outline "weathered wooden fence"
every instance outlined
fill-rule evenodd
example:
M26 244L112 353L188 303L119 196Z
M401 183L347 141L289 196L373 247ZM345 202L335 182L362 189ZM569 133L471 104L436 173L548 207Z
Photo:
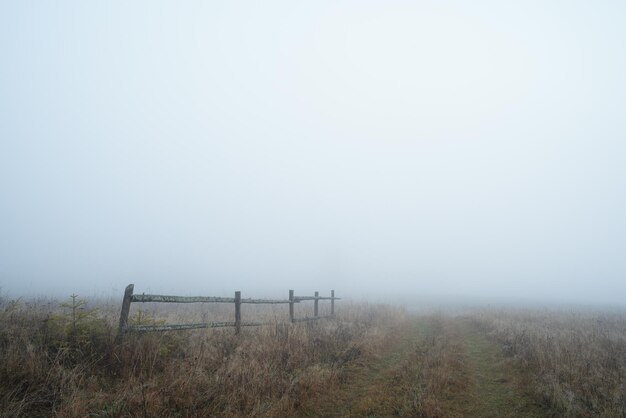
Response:
M160 331L183 330L204 328L233 327L238 334L242 326L258 326L271 324L262 322L247 322L241 320L241 304L288 304L290 323L316 320L335 316L335 300L339 300L332 289L330 297L320 297L318 291L314 292L314 296L294 296L294 290L289 290L289 299L242 299L240 290L235 292L234 298L206 296L175 296L144 294L134 294L134 285L130 284L125 288L120 317L117 339L118 343L126 332L147 332ZM131 303L137 302L182 303L233 303L235 307L235 316L233 322L213 322L178 324L148 325L129 325L128 321ZM295 318L294 313L294 305L304 301L314 301L313 317ZM319 300L331 300L330 315L319 316Z

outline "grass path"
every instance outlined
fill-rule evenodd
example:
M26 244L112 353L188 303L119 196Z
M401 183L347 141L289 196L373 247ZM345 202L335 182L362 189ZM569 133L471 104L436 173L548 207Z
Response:
M491 341L474 325L462 320L457 322L465 347L467 358L467 369L472 383L470 392L460 394L460 400L465 401L464 415L480 417L538 417L545 416L545 412L536 407L531 401L517 390L513 381L514 371L507 365L499 347Z
M340 382L329 393L313 402L303 409L303 416L346 417L380 417L403 416L447 417L537 417L546 415L516 389L513 380L513 370L507 366L499 347L470 322L462 319L435 317L422 317L414 320L372 362L352 364Z
M345 372L342 381L322 398L314 400L312 404L306 406L303 411L303 416L314 417L371 417L402 416L403 393L409 379L409 385L415 383L406 376L414 375L417 364L412 360L413 352L423 331L417 322L412 322L402 332L400 337L390 342L380 355L372 361L353 365Z

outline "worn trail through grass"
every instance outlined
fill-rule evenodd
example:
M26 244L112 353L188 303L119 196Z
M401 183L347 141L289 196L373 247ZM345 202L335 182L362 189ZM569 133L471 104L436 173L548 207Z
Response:
M330 417L361 417L394 416L403 415L401 410L403 391L407 380L404 376L414 370L418 363L410 361L411 355L419 341L421 335L424 331L417 322L413 322L403 329L398 338L390 342L377 357L366 362L358 362L349 366L340 382L321 398L315 399L304 409L303 416L315 417L319 416Z
M508 367L499 347L469 321L461 318L447 318L439 316L417 317L402 330L400 337L390 343L388 347L372 361L351 365L345 376L330 393L316 400L303 411L303 416L354 417L420 416L427 417L526 417L546 416L546 412L539 409L515 387L515 370Z
M515 386L515 372L505 361L501 349L474 325L462 320L457 322L465 347L467 358L467 369L470 374L471 390L467 393L460 393L459 397L466 405L463 412L465 416L486 417L541 417L546 415L546 411L543 411L539 408Z

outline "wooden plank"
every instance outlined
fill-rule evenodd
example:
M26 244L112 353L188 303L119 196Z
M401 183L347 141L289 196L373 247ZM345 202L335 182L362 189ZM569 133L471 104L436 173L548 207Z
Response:
M141 294L132 295L132 302L149 302L172 303L234 303L234 298L206 296L177 296L163 295ZM292 302L290 300L272 299L250 299L241 299L241 303L256 304L287 304Z
M283 300L263 299L241 299L241 303L256 304L288 304L292 302L289 300Z
M334 297L336 298L330 297L324 297L306 296L297 296L293 298L295 302L305 301L312 300L338 300L342 298L340 298Z
M211 328L230 327L234 327L236 326L235 322L212 322L208 323L201 323L179 324L148 325L130 325L125 328L125 332L144 332L167 331L187 330L194 329ZM274 323L268 322L267 323L261 322L243 322L239 323L241 327L261 326L266 325L271 325Z
M215 297L193 296L179 296L159 295L142 294L138 295L132 295L132 302L151 302L174 303L195 303L199 302L206 303L234 303L234 298Z
M134 288L134 284L130 284L126 287L123 299L120 317L117 337L116 338L116 343L120 343L122 339L128 323L129 312L130 310L130 305L132 301L133 292Z
M208 323L173 324L153 325L130 325L125 328L125 332L148 332L171 331L185 330L209 328L234 327L236 326L236 322L210 322ZM240 326L243 327L249 327L271 325L276 325L276 322L249 322L241 321ZM331 318L331 316L319 316L317 317L313 317L297 318L292 322L296 323L314 321L322 319Z

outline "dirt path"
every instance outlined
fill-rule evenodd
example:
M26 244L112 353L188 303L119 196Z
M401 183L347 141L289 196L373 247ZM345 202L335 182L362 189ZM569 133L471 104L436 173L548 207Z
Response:
M322 399L315 400L303 410L303 416L348 417L378 417L401 416L450 417L537 417L546 415L516 389L512 377L513 370L507 366L499 347L469 321L434 316L416 318L378 357L365 363L352 365L343 375L344 377L330 393Z

